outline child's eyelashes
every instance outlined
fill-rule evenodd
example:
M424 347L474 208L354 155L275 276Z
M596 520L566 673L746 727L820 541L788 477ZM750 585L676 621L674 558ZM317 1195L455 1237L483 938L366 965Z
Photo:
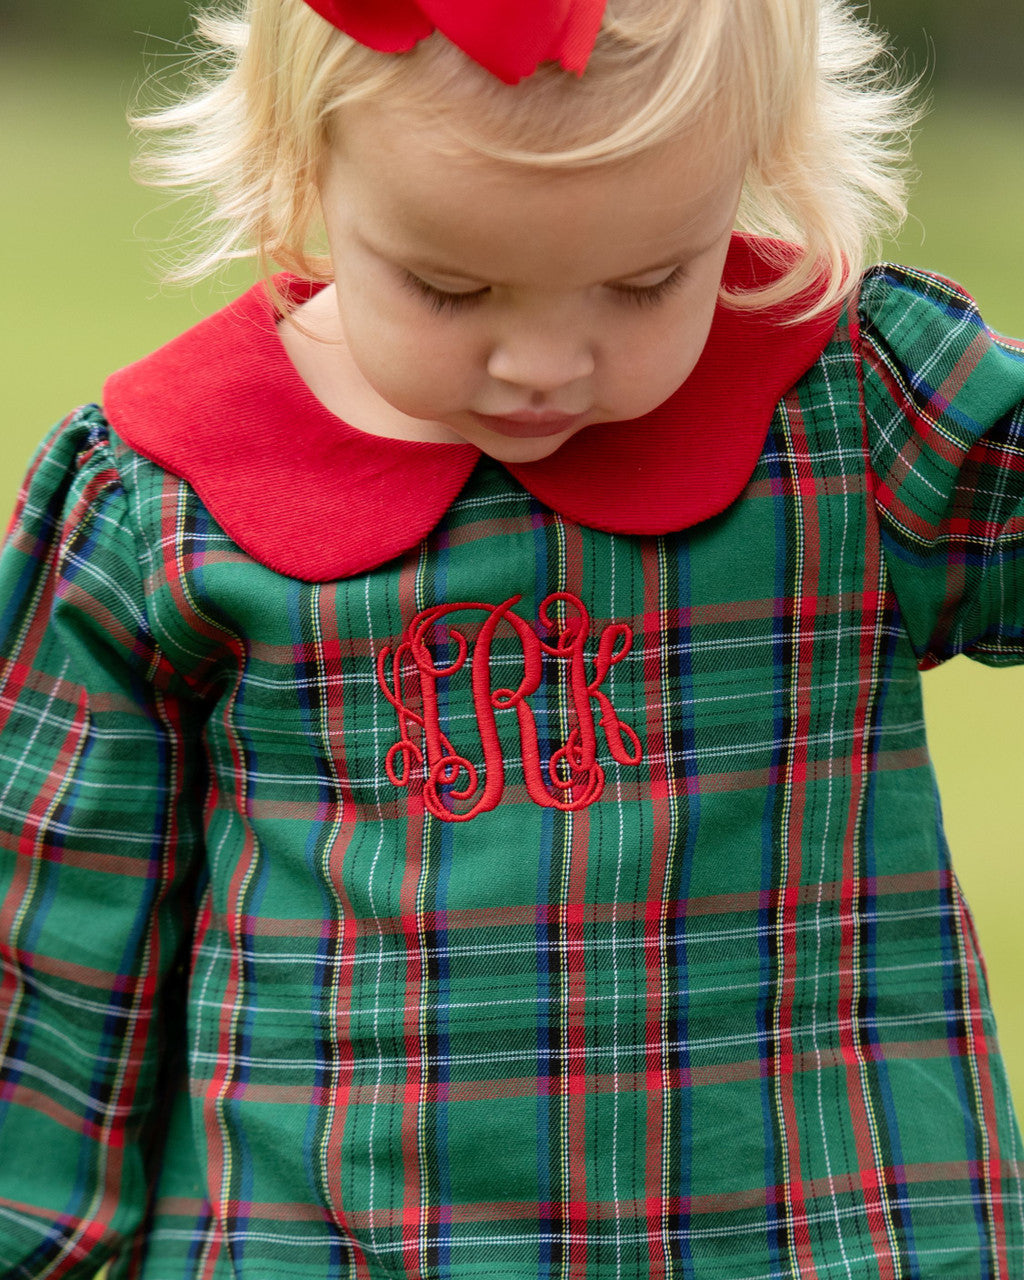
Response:
M490 291L489 287L465 292L449 292L432 285L410 272L404 271L402 277L406 286L428 303L432 310L439 313L460 311L481 301Z
M403 283L422 300L426 302L435 313L457 313L480 303L491 293L489 285L475 290L461 292L443 290L408 271L403 271L402 276ZM685 278L685 269L681 266L674 269L666 278L652 285L611 284L605 287L618 299L640 307L656 305L680 286Z
M686 274L684 267L678 266L668 276L655 284L642 286L626 284L617 284L609 286L616 294L638 306L654 306L679 287L684 281Z

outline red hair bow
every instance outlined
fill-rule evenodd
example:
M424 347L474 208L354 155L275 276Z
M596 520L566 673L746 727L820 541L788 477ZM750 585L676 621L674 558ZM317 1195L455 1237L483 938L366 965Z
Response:
M606 0L306 0L313 10L359 43L382 52L394 53L410 51L416 43L437 30L485 69L510 85L532 74L543 61L557 61L565 69L582 75L600 29Z

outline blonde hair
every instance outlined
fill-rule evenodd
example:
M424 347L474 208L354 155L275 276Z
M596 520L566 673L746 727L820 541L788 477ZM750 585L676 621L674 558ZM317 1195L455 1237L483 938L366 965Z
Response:
M183 282L204 277L232 258L255 257L266 276L275 264L312 280L331 280L331 264L320 243L319 183L329 149L344 138L344 107L384 97L444 120L464 144L500 161L537 168L571 168L621 162L688 130L713 128L733 136L751 156L736 228L796 245L800 253L779 251L784 273L771 287L725 298L732 306L763 307L796 300L800 318L824 311L853 287L879 238L899 225L906 214L906 153L916 112L908 89L899 84L882 36L855 16L844 0L610 0L586 73L577 78L548 63L518 86L505 86L435 33L406 55L382 54L362 47L323 20L301 0L248 0L244 13L206 11L197 26L208 47L198 60L191 91L176 104L133 122L138 128L164 136L140 163L144 181L206 195L207 205L198 225L206 239L170 277ZM826 290L808 290L823 277Z

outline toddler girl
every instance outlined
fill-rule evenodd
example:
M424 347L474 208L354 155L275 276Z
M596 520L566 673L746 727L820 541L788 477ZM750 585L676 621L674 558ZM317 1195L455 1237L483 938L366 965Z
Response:
M962 651L995 666L1024 660L1024 347L992 336L955 285L913 270L864 266L869 237L903 206L895 145L908 108L872 69L878 42L837 0L251 0L244 18L205 20L226 61L206 87L156 122L177 131L161 172L213 193L202 273L246 246L287 269L130 369L54 431L33 462L0 567L0 839L3 1065L0 1105L0 1265L7 1278L88 1277L110 1259L115 1278L582 1278L1018 1277L1024 1274L1021 1153L972 924L948 861L923 733L918 671Z

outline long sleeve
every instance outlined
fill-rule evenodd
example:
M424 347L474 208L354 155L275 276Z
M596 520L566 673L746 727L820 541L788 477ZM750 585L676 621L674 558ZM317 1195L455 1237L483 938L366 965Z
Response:
M888 566L911 641L922 667L931 667L961 652L991 666L1024 662L1024 345L997 337L986 328L972 300L954 284L920 272L885 265L866 277L861 296L860 329L867 430L875 481L875 495Z
M87 409L57 428L32 464L0 562L0 1246L0 1274L5 1280L90 1275L137 1237L146 1219L160 1143L184 1033L175 1020L199 867L202 764L197 745L202 706L165 660L149 629L135 536L102 419Z

